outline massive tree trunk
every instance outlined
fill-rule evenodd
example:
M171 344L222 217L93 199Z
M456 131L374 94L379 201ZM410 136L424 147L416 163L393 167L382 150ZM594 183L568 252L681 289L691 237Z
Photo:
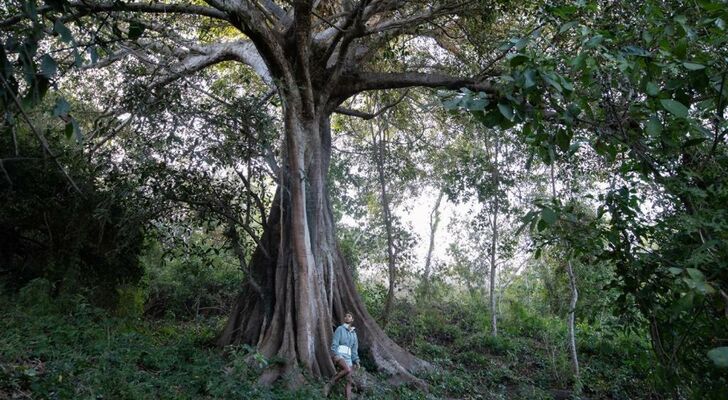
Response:
M335 371L329 352L334 327L348 311L354 313L360 344L360 355L380 370L392 375L395 380L425 384L410 374L430 366L394 343L370 316L357 292L352 277L337 246L333 215L325 183L330 159L331 142L329 122L330 107L309 115L300 106L300 102L284 100L285 144L279 187L268 220L268 227L262 236L261 245L254 253L250 265L251 274L236 302L231 316L218 341L218 345L243 344L254 346L266 357L277 356L286 360L285 364L270 368L261 378L262 383L269 383L283 376L294 384L299 383L304 369L316 377L332 376Z

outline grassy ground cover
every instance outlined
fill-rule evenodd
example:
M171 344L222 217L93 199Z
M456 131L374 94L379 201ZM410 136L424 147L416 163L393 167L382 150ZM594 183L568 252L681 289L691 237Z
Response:
M228 398L261 399L301 399L320 398L322 384L314 380L295 392L282 387L264 388L253 384L261 369L279 360L267 360L243 346L221 352L212 345L223 321L221 317L207 317L186 321L170 318L148 318L91 307L81 296L50 299L44 286L37 283L26 288L16 298L4 297L0 321L3 328L0 338L0 398L99 399L203 399ZM556 318L536 315L512 306L501 323L501 333L496 339L487 332L487 317L478 303L446 302L431 307L402 302L397 306L396 316L386 329L393 338L416 354L432 362L434 369L423 376L431 385L429 394L405 387L393 388L377 384L358 395L365 399L417 399L440 398L505 399L547 399L569 396L572 385L570 366L565 350L565 325ZM582 324L579 334L585 397L596 399L639 399L656 398L650 387L651 356L646 344L635 335ZM341 398L338 391L331 398Z

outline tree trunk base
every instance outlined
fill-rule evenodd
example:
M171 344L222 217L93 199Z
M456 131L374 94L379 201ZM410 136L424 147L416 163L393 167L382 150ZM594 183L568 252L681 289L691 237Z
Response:
M305 301L296 292L299 266L291 261L290 253L281 242L282 233L279 222L262 235L261 243L266 249L256 251L250 263L249 281L245 284L233 307L229 320L217 341L219 347L245 344L256 348L258 355L253 363L261 356L285 362L272 364L263 372L258 381L262 385L270 385L282 379L288 387L300 387L305 381L305 377L328 378L337 373L329 349L335 328L346 313L352 313L359 342L360 355L365 359L364 363L375 367L377 371L390 376L388 383L395 385L410 384L422 390L427 390L428 384L413 374L433 368L429 363L412 355L389 338L367 311L356 290L355 284L336 243L331 229L316 250L318 262L312 288L316 297L315 302L322 305L311 307L314 316L302 319L307 323L302 325L300 301ZM279 208L274 206L267 221L283 221ZM324 223L332 224L333 217Z

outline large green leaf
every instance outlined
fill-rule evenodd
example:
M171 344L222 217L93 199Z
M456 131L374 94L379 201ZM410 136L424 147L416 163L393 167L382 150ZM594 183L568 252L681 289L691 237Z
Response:
M513 109L510 104L500 103L498 103L497 107L503 116L510 121L512 121L514 117Z
M678 101L674 100L666 99L662 99L664 100L660 100L662 107L669 112L677 117L682 118L686 118L688 115L688 108L684 105Z
M535 79L536 75L536 71L531 69L529 69L524 72L523 77L524 75L524 88L528 88L532 87L536 85Z
M645 130L648 135L653 137L657 137L661 134L662 130L662 126L659 120L654 116L648 120L645 126Z
M552 225L557 221L558 217L558 216L555 211L547 207L544 207L541 213L542 220L543 219L547 224Z
M70 111L70 104L63 98L59 98L56 103L53 110L53 116L60 116L68 114Z
M646 85L646 91L648 95L653 96L653 97L658 95L660 91L660 88L653 82L648 82Z
M58 66L55 60L49 54L45 54L41 59L40 72L43 75L47 78L52 78L57 72Z
M66 43L70 43L74 40L71 32L63 23L59 17L54 24L54 31L60 36L62 41Z
M689 70L699 70L707 68L704 65L696 63L686 62L682 64L684 65L683 66Z

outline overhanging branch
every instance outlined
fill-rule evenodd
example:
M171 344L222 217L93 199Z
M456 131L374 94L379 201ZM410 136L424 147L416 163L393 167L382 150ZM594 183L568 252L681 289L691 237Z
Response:
M341 85L335 93L338 96L345 98L364 91L379 90L414 87L444 88L454 90L462 88L467 88L474 91L496 94L497 90L491 82L463 77L459 77L435 73L408 72L398 73L390 73L362 72L345 76L342 80L348 84Z
M227 14L214 8L190 4L173 4L153 2L147 3L136 2L132 3L124 3L120 1L108 2L99 2L72 0L67 3L73 9L89 12L101 12L120 11L139 12L153 14L184 14L204 16L216 19L229 20ZM27 18L24 14L17 14L0 22L0 27L9 27ZM45 14L54 10L51 6L43 6L38 8L38 14Z
M379 110L373 113L369 113L363 112L342 107L338 107L333 111L339 114L351 116L359 118L366 120L370 120L377 117L385 112L401 103L408 94L409 90L406 90L398 99L391 103L383 107Z

